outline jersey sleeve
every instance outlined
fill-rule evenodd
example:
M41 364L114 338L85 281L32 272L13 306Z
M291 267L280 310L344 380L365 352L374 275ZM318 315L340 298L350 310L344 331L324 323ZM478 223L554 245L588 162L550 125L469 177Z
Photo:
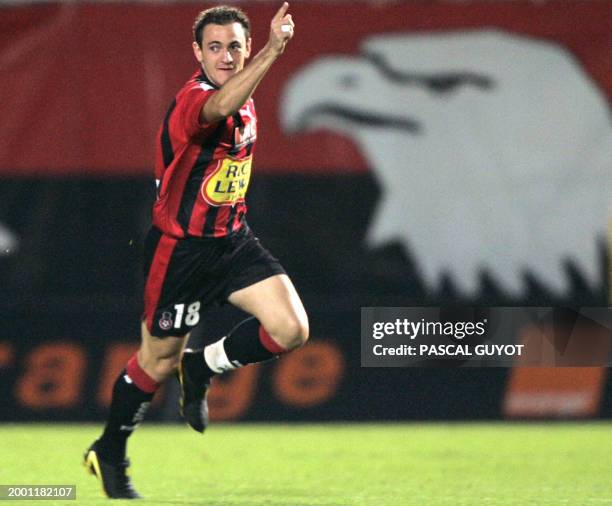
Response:
M217 123L202 123L200 119L200 113L204 105L217 90L205 84L196 83L191 86L181 95L177 101L176 110L176 120L190 138L198 134L206 133L206 131L214 129Z

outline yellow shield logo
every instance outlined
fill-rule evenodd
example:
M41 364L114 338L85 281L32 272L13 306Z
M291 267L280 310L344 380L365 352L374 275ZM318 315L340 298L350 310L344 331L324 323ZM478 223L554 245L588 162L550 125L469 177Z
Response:
M202 185L201 192L204 199L208 204L213 206L234 205L238 202L244 200L249 184L251 172L252 157L242 160L236 160L228 158L219 161L217 167L204 181Z

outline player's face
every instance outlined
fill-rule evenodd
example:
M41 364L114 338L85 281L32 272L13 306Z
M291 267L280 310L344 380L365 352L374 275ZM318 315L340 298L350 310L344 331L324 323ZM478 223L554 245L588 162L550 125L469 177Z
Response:
M245 59L249 57L251 46L251 39L247 38L243 27L239 22L225 25L209 24L204 27L202 35L202 48L194 42L193 47L196 58L201 64L207 77L216 85L221 86L233 75L244 67Z

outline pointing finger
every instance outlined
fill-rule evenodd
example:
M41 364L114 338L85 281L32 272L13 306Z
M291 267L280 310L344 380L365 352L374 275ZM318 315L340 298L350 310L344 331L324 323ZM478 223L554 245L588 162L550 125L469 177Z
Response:
M275 20L280 20L283 18L287 11L289 6L288 2L284 2L273 18Z

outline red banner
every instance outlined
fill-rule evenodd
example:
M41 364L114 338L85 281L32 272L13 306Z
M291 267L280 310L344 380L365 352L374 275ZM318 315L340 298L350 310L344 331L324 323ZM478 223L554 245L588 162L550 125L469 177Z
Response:
M207 5L185 4L83 4L70 2L57 5L9 6L0 10L0 57L1 79L0 168L1 173L28 174L95 172L114 175L148 173L152 170L155 136L166 109L175 92L196 67L192 53L190 28L197 11ZM257 169L273 172L312 171L365 171L370 165L352 140L338 132L315 130L291 134L281 128L281 97L288 81L299 69L327 55L358 55L366 38L387 34L443 33L495 27L527 37L555 42L572 53L610 101L612 97L612 1L593 2L474 2L467 4L425 3L379 4L312 2L290 6L296 23L296 36L255 94L261 124L256 160ZM255 52L266 42L269 21L278 6L274 3L241 3L252 19Z
M515 368L511 372L503 405L503 414L509 418L558 418L565 419L595 417L599 415L607 374L607 368L591 367L568 367L566 368Z

